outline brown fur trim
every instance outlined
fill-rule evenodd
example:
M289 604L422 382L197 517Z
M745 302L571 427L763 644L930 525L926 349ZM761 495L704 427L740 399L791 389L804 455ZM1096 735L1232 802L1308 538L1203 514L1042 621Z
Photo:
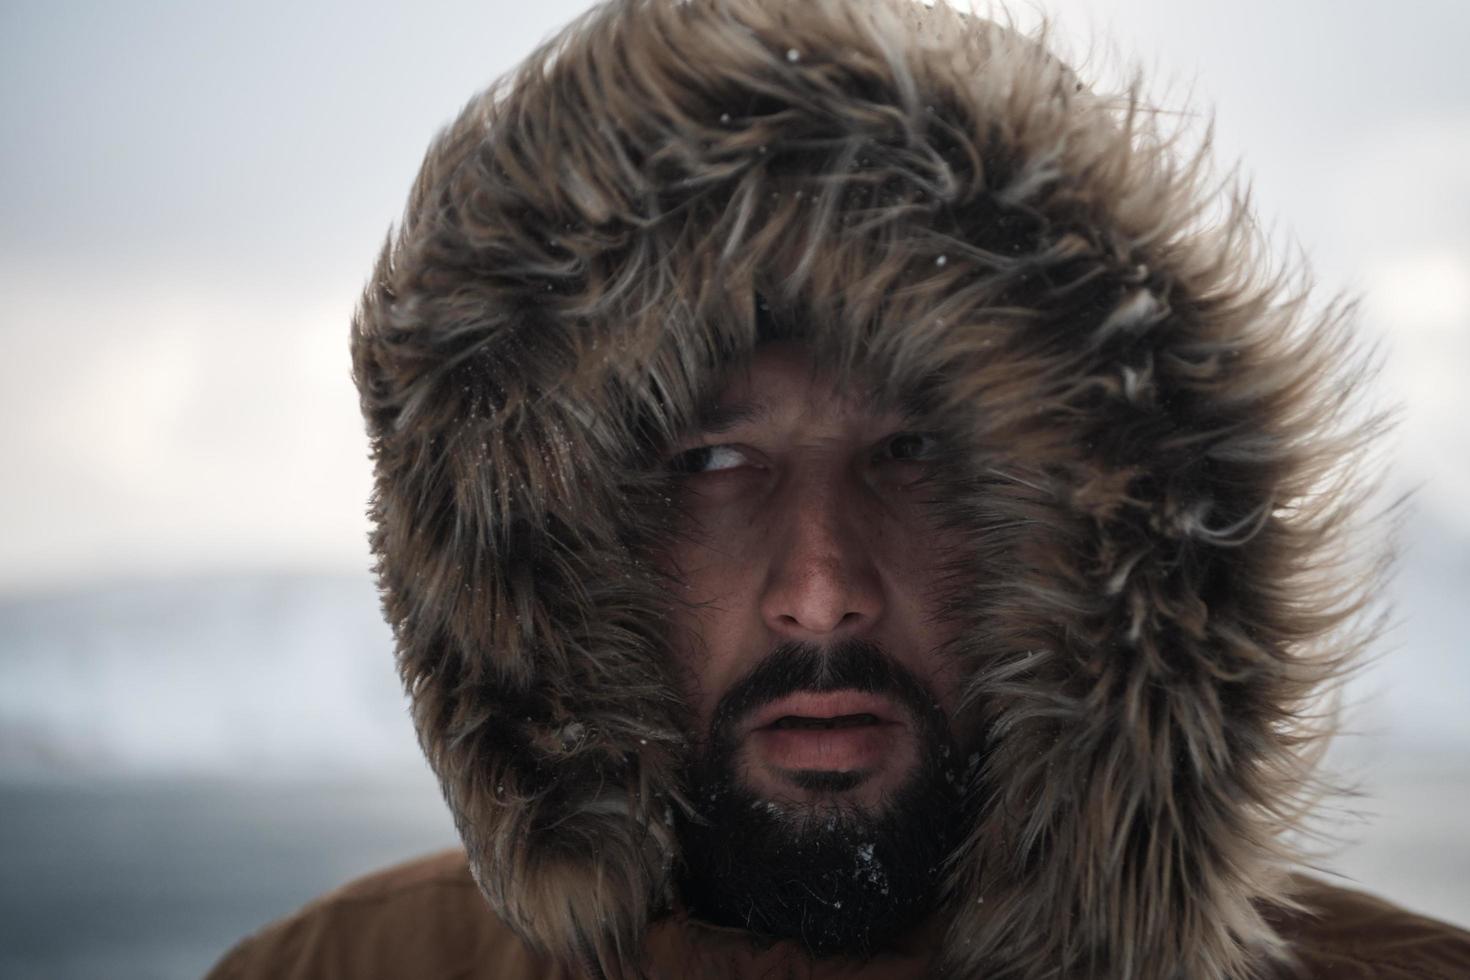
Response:
M969 627L952 654L966 662L988 752L972 787L976 820L952 863L943 969L949 977L1216 979L1250 977L1282 949L1260 909L1281 898L1286 843L1310 800L1315 750L1331 721L1314 716L1315 696L1350 660L1369 579L1352 577L1340 551L1361 434L1342 436L1346 395L1355 389L1349 329L1338 313L1315 314L1289 276L1268 270L1242 195L1210 189L1204 155L1181 158L1138 98L1090 92L1037 41L967 16L897 0L615 0L591 10L467 108L431 146L399 229L384 250L353 325L354 364L376 462L372 544L416 724L489 901L530 943L568 962L594 962L607 977L636 976L643 930L668 905L684 724L660 627L673 600L649 560L671 520L655 460L726 367L757 343L753 296L766 296L837 371L862 368L893 398L923 390L938 428L964 450L944 480L945 517L968 544L951 569L948 609Z

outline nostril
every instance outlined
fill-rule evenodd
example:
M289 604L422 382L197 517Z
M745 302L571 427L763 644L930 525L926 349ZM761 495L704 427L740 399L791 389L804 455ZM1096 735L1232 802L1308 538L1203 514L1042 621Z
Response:
M798 630L805 632L814 632L826 633L855 627L867 618L862 611L849 611L842 614L834 621L824 621L818 614L804 618L798 615L786 614L778 614L777 621L782 628Z
M760 603L765 622L772 628L803 637L825 637L838 630L852 631L878 618L882 609L882 588L871 562L854 547L841 554L825 548L815 555L810 547L780 556L764 589Z

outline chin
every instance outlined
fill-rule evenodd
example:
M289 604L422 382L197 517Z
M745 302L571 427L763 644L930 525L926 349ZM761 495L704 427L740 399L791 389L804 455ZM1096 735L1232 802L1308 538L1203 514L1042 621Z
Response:
M915 766L901 773L889 768L881 771L805 770L772 770L747 766L738 784L753 797L765 801L780 810L797 812L806 809L859 811L879 815L892 805L894 796L915 778Z
M690 777L691 797L699 802L698 813L678 822L682 859L678 886L684 903L696 918L801 943L815 957L866 955L911 928L942 900L941 869L957 841L961 805L955 786L964 780L946 762L958 753L934 753L906 774L893 769L881 774L818 770L775 774L762 770L745 779L716 757L706 759Z

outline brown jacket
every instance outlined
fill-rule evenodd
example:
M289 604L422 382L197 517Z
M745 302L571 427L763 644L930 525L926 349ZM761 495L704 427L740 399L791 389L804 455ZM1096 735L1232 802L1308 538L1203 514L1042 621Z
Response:
M353 366L375 460L372 548L419 739L440 782L493 919L475 903L462 868L408 871L345 892L240 955L275 947L352 971L408 959L405 971L540 968L527 947L568 966L594 962L612 980L638 976L644 955L674 974L761 970L776 955L674 917L689 734L666 629L681 592L655 558L679 519L678 491L661 454L763 339L798 340L832 374L873 379L875 401L905 406L940 447L929 484L950 534L943 600L978 742L963 784L963 837L944 866L946 905L913 970L969 980L1246 980L1293 946L1323 974L1450 975L1464 965L1463 940L1367 898L1306 885L1327 917L1281 916L1320 748L1333 726L1317 695L1335 689L1361 648L1377 583L1352 528L1362 486L1353 467L1375 425L1358 425L1352 399L1363 376L1347 308L1306 299L1303 282L1270 260L1243 193L1224 187L1172 127L1198 114L1156 110L1137 91L1098 91L1034 39L947 6L904 0L605 0L477 99L431 144L399 227L385 245L352 326Z
M471 878L465 853L453 850L382 871L342 887L241 942L210 973L207 980L555 980L583 980L587 976L534 953L491 913ZM1273 980L1459 980L1470 977L1470 932L1403 910L1367 894L1299 876L1294 897L1311 911L1272 915L1296 962L1267 975ZM751 935L674 915L656 922L648 934L644 962L652 979L782 980L922 980L929 977L935 936L925 930L907 938L901 947L865 963L811 961L790 943L757 943Z

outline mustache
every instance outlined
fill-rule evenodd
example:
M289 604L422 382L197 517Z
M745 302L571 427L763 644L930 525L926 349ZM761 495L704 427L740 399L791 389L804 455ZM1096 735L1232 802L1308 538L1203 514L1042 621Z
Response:
M822 692L852 690L889 697L911 711L915 718L930 725L946 721L936 699L920 679L876 644L860 640L850 640L825 648L809 644L786 643L779 646L725 693L717 704L710 727L713 741L727 740L742 719L766 705L799 691Z

